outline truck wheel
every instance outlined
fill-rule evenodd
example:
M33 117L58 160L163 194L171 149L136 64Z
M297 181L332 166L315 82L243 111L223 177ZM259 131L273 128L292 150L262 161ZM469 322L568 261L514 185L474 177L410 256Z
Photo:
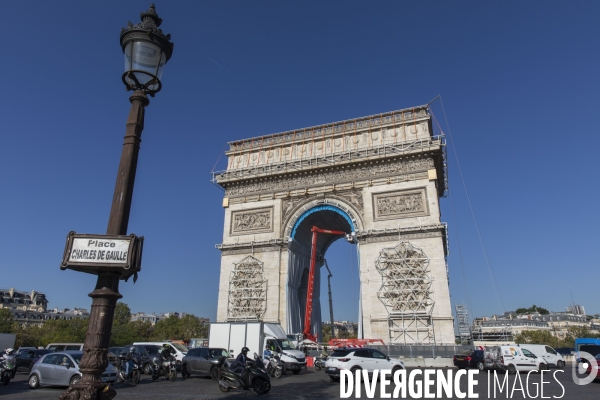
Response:
M557 367L561 369L565 367L565 362L561 360L560 359L557 363Z
M509 364L507 370L509 374L514 375L516 372L516 368L513 364Z
M275 368L274 372L273 373L273 377L277 378L277 379L281 378L283 370L282 368Z

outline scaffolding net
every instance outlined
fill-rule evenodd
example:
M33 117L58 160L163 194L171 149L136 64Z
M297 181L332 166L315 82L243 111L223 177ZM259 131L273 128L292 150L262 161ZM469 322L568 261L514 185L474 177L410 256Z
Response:
M229 286L228 309L228 321L261 321L264 315L266 309L267 287L267 281L263 275L263 262L252 256L248 256L241 261L235 264L234 270L230 273Z
M430 274L429 265L429 259L421 249L415 247L409 242L401 242L394 247L382 249L375 263L376 268L382 277L382 285L377 295L387 309L390 340L391 344L435 344L434 330L432 315L434 305L432 285L433 281Z

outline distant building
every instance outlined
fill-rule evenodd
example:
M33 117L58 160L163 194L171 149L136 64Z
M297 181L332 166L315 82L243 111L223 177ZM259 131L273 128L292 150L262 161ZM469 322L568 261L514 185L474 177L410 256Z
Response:
M72 309L67 308L60 310L56 308L52 310L47 310L48 301L45 294L33 290L30 292L18 291L13 288L9 289L0 289L0 296L2 296L2 302L0 302L0 308L4 308L10 310L13 315L14 320L22 326L36 325L41 326L48 320L60 320L58 319L68 320L76 318L88 318L89 316L87 309L76 308Z
M541 314L537 312L524 314L516 314L516 312L507 312L500 316L496 315L489 317L476 318L473 322L472 328L473 340L480 345L486 342L510 342L514 341L514 337L527 330L546 330L559 339L563 339L567 336L569 328L574 327L588 328L595 334L600 334L600 324L588 319L585 314L583 306L576 305L567 307L567 312L552 312L548 314Z
M141 312L131 314L131 321L137 321L150 322L153 326L161 320L166 319L172 316L176 316L179 318L183 318L188 313L182 312L169 312L157 315L154 313L148 314ZM210 320L208 318L198 317L201 323L205 325L210 323Z

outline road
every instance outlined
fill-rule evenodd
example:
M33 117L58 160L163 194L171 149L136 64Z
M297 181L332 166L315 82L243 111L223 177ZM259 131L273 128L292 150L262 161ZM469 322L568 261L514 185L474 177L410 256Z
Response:
M117 399L129 400L146 399L188 400L213 398L258 397L253 391L244 391L234 390L228 393L221 393L216 382L208 378L198 378L194 377L183 380L179 376L176 382L169 382L162 379L154 382L146 375L142 375L142 381L136 386L125 384L115 384L118 394ZM340 384L332 382L323 371L316 372L312 368L297 375L288 374L280 379L273 379L271 392L261 397L272 399L323 399L340 398ZM596 382L583 386L574 385L568 369L564 373L556 373L559 384L552 376L553 371L544 374L544 397L585 400L595 400L600 398L600 383ZM19 373L8 386L0 386L0 399L51 399L56 400L65 388L49 388L45 387L34 390L28 389L26 373ZM531 373L528 385L525 374L521 375L524 392L520 391L518 380L511 398L541 398L540 393L536 396L536 390L539 390L541 377L538 373ZM487 373L478 375L478 383L474 388L480 399L488 399ZM496 387L496 398L507 399L506 388L501 394ZM516 376L509 376L508 387L512 390ZM375 392L375 398L380 398L380 386L378 382ZM466 390L466 378L460 381L462 390ZM364 386L361 391L361 398L367 398ZM489 399L495 397L491 386ZM449 369L440 369L441 372L448 373ZM498 375L500 380L504 379L504 375ZM385 392L391 393L393 386ZM457 397L439 397L443 398L459 398ZM436 393L435 387L431 392Z

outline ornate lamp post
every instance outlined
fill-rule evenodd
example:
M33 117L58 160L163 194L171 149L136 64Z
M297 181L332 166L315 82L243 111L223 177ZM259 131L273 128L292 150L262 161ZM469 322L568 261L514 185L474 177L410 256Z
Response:
M141 13L141 22L135 25L129 22L128 27L122 29L120 39L125 58L125 72L122 77L127 89L135 91L130 98L131 107L126 126L126 131L106 235L126 237L133 192L139 149L144 121L144 109L149 103L147 95L154 96L162 87L160 80L163 68L172 55L173 45L170 41L170 35L166 35L158 28L162 22L153 3L146 12ZM80 381L71 385L60 397L61 400L110 400L116 396L116 391L101 379L101 375L108 366L107 350L109 346L116 302L122 297L118 290L119 280L128 278L132 272L111 271L106 261L103 268L96 268L97 264L83 265L79 261L80 267L72 269L98 274L95 290L88 295L93 299L91 309L88 328L84 344L84 353L79 366L82 376ZM65 263L69 257L71 262L76 255L78 261L83 253L90 260L82 250L76 250L68 244L62 268L72 268ZM141 244L137 252L138 266L141 258ZM134 281L137 277L136 271Z

